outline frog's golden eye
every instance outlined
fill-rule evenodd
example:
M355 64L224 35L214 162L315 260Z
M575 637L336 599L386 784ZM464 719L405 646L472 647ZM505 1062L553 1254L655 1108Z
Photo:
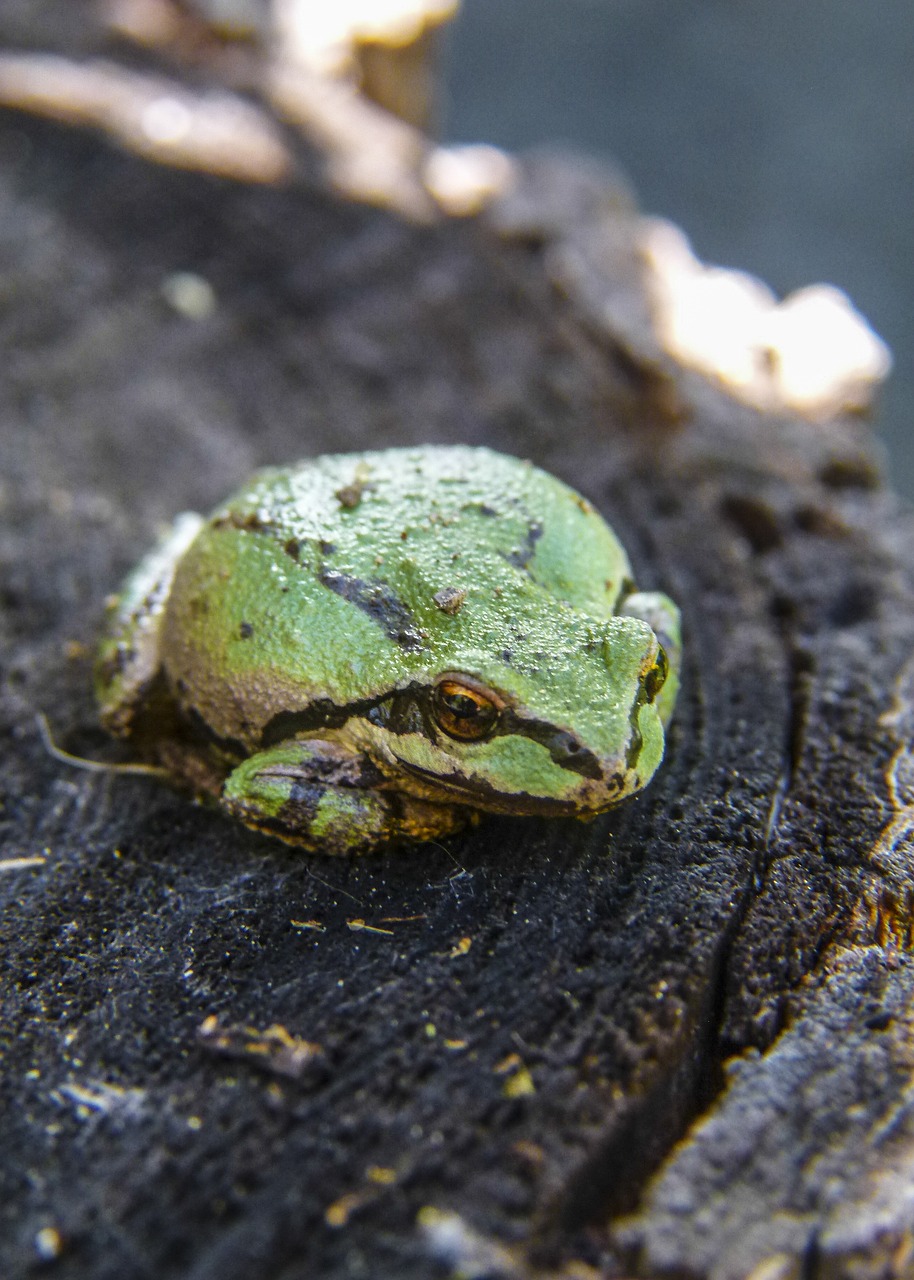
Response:
M438 726L448 735L462 741L480 740L490 733L497 720L499 707L491 696L481 689L454 678L444 678L436 686L433 697L433 713Z

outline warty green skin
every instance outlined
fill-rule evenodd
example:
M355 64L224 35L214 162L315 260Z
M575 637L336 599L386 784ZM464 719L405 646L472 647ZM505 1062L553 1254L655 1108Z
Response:
M96 685L104 723L200 794L210 794L243 823L323 853L360 852L391 841L426 840L451 832L481 811L592 817L642 788L659 766L678 681L679 613L666 595L635 592L627 555L608 525L583 497L533 465L480 448L430 446L326 457L261 472L209 518L181 516L167 539L132 574L115 606L99 659ZM441 677L461 679L493 695L499 713L491 732L478 742L455 739L436 720L434 692Z

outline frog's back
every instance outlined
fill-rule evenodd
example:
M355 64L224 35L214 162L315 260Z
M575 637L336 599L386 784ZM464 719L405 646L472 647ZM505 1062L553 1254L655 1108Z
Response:
M378 569L423 557L440 565L455 563L462 557L496 558L525 570L556 599L602 616L613 612L620 589L630 570L627 556L611 529L587 500L559 480L529 463L479 446L425 446L363 453L327 455L292 466L261 471L212 518L213 526L232 525L273 534L367 578L379 576Z
M564 606L599 621L611 617L630 577L629 561L614 534L586 499L531 464L481 448L429 446L325 457L261 472L211 516L178 567L166 622L163 659L175 690L193 689L193 708L217 732L249 744L259 740L271 716L320 704L344 706L375 697L474 645L498 643L508 615L535 617ZM466 600L453 614L441 601Z

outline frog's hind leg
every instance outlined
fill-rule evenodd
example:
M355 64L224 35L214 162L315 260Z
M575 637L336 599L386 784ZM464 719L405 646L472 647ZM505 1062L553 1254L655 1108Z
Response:
M160 639L166 604L178 564L203 523L202 517L193 513L185 513L178 516L169 530L156 547L146 555L131 575L109 611L107 634L100 648L95 675L96 694L103 723L112 732L125 737L131 732L138 709L143 705L160 669Z
M289 741L249 757L230 774L222 791L221 806L232 816L251 827L273 834L286 842L327 854L363 853L386 843L429 840L457 830L466 820L455 807L430 803L379 789L384 777L367 758L349 751L338 744L316 739Z

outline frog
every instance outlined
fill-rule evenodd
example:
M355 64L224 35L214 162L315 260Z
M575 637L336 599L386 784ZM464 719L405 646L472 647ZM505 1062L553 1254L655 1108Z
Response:
M664 592L637 590L623 543L588 499L532 462L474 445L426 445L334 454L261 470L208 517L184 512L114 597L96 665L96 690L102 724L178 786L250 827L310 852L339 855L440 840L486 814L592 819L643 789L659 767L680 678L680 610Z

